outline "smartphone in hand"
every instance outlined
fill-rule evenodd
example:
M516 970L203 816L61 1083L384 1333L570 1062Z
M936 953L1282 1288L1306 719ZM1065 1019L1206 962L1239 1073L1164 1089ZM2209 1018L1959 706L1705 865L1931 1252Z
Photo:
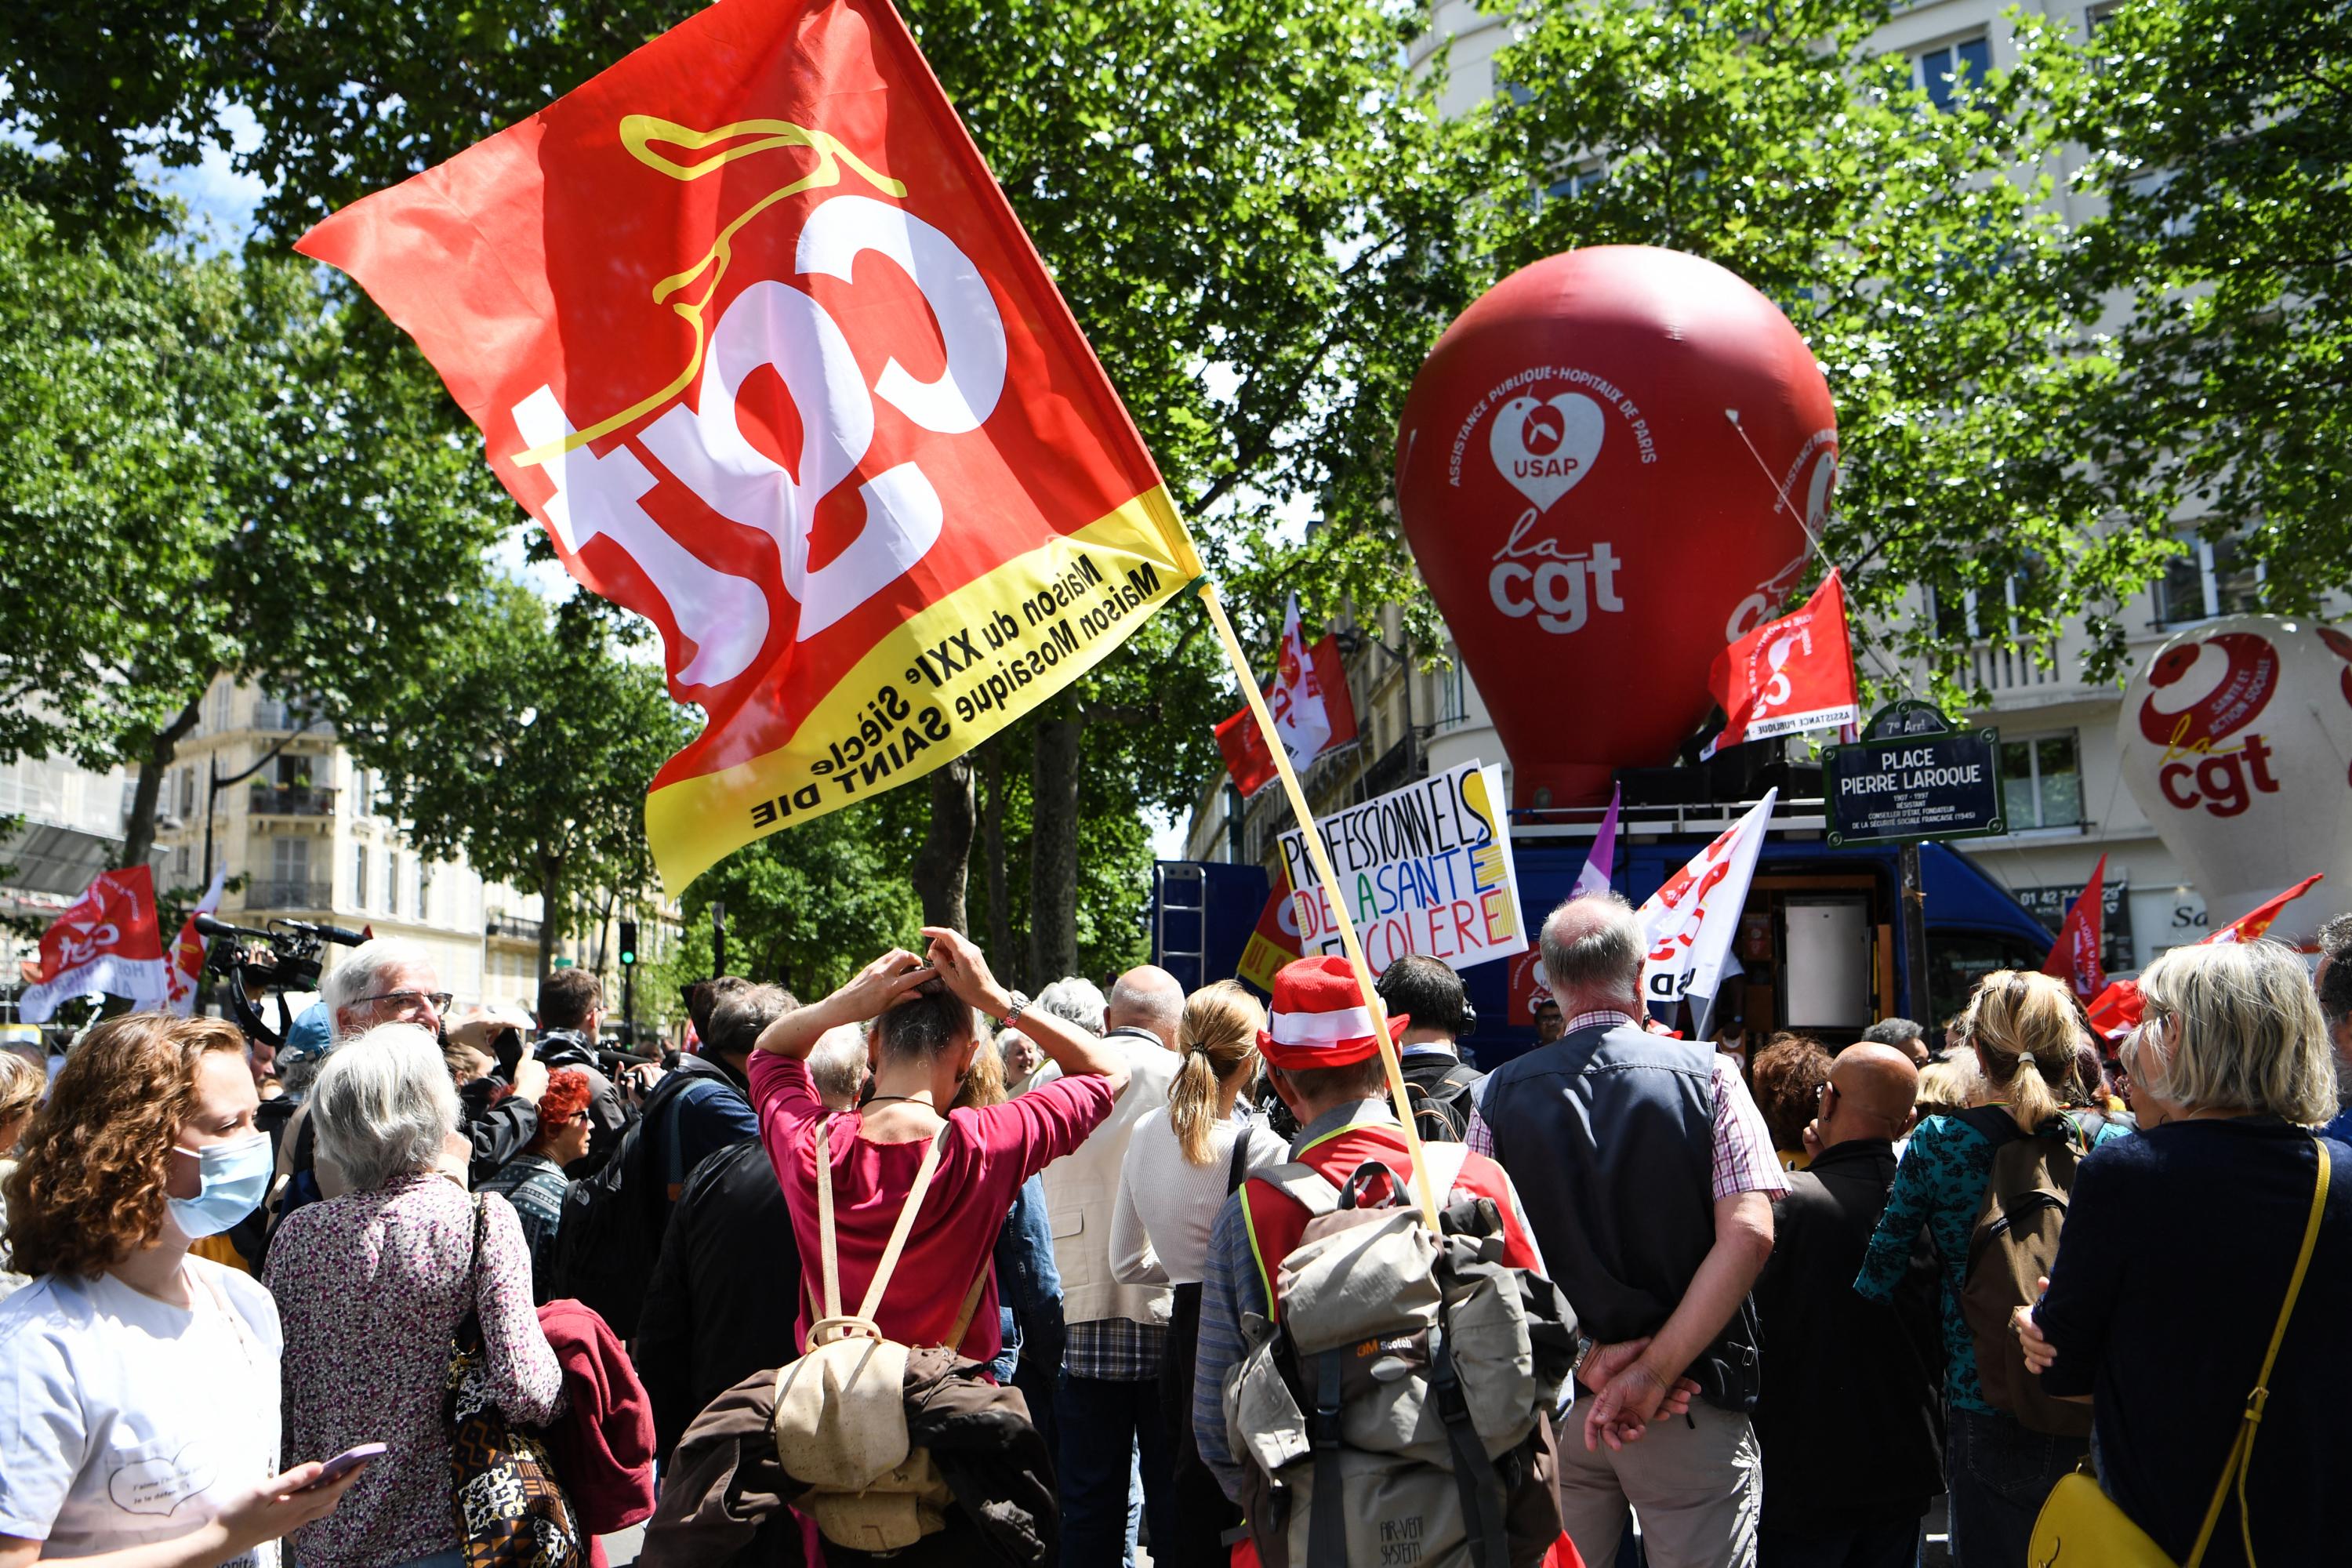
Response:
M331 1485L352 1472L361 1469L381 1458L388 1452L387 1445L381 1443L358 1445L327 1460L320 1475L299 1490L304 1492L317 1490Z

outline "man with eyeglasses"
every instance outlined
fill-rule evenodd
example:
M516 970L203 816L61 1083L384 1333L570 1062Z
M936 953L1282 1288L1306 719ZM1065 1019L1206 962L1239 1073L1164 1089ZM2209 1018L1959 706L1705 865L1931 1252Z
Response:
M1918 1074L1909 1052L1895 1045L1865 1041L1840 1052L1820 1090L1818 1117L1804 1131L1811 1164L1789 1174L1790 1189L1774 1205L1775 1248L1754 1289L1766 1372L1753 1418L1764 1458L1758 1567L1827 1563L1908 1567L1917 1560L1923 1514L1944 1488L1938 1396L1943 1378L1936 1262L1923 1242L1890 1306L1865 1299L1852 1288L1895 1175L1895 1142L1912 1124Z
M330 1052L372 1027L389 1023L411 1023L440 1037L453 998L444 990L431 953L419 943L398 938L376 938L351 951L322 977L320 995L330 1024ZM467 1117L460 1130L469 1144L468 1179L479 1185L528 1144L539 1130L537 1106L547 1087L548 1068L526 1049L513 1071L511 1095L475 1111L476 1100L467 1099ZM289 1122L281 1142L271 1226L299 1206L342 1191L341 1176L331 1165L318 1166L306 1107Z

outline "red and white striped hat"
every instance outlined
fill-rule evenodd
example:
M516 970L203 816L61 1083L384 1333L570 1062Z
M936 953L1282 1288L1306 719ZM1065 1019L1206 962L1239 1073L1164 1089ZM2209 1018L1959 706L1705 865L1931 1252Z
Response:
M1340 1067L1362 1061L1377 1054L1379 1047L1372 1019L1348 959L1337 954L1298 959L1283 967L1275 978L1269 1028L1258 1032L1260 1052L1272 1065L1289 1070ZM1411 1022L1404 1015L1391 1015L1388 1020L1391 1040Z

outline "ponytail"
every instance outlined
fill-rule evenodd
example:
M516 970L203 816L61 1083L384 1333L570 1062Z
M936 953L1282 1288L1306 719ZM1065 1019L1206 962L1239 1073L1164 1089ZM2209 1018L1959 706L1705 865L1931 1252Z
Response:
M1182 1157L1192 1165L1205 1166L1214 1158L1211 1136L1219 1089L1236 1076L1255 1070L1258 1056L1256 1036L1265 1024L1265 1013L1257 1002L1236 982L1224 980L1194 992L1185 1005L1177 1039L1182 1061L1170 1093L1169 1116Z
M2021 1131L2030 1133L2063 1110L2061 1091L2072 1077L2081 1034L2074 996L2063 983L2044 973L1998 970L1986 975L1978 986L1969 1008L1969 1037L1979 1051L1985 1076L1985 1101L2004 1104Z

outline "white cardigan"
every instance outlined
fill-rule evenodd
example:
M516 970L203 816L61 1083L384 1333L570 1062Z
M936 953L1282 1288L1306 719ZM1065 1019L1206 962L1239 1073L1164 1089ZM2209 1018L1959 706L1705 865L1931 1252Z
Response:
M1076 1150L1045 1167L1043 1176L1056 1267L1061 1276L1066 1324L1119 1318L1164 1326L1170 1316L1171 1293L1166 1286L1121 1285L1113 1276L1110 1258L1112 1221L1125 1157L1137 1123L1149 1112L1165 1106L1181 1061L1177 1055L1149 1037L1113 1033L1106 1042L1121 1048L1130 1075L1109 1115Z
M1245 1172L1254 1173L1287 1161L1288 1143L1262 1121L1247 1117L1223 1119L1210 1128L1211 1159L1198 1167L1184 1159L1165 1109L1150 1112L1138 1126L1124 1164L1111 1236L1113 1272L1121 1281L1138 1283L1198 1284L1202 1279L1214 1225L1227 1201L1234 1140L1248 1138L1251 1151L1244 1158Z

